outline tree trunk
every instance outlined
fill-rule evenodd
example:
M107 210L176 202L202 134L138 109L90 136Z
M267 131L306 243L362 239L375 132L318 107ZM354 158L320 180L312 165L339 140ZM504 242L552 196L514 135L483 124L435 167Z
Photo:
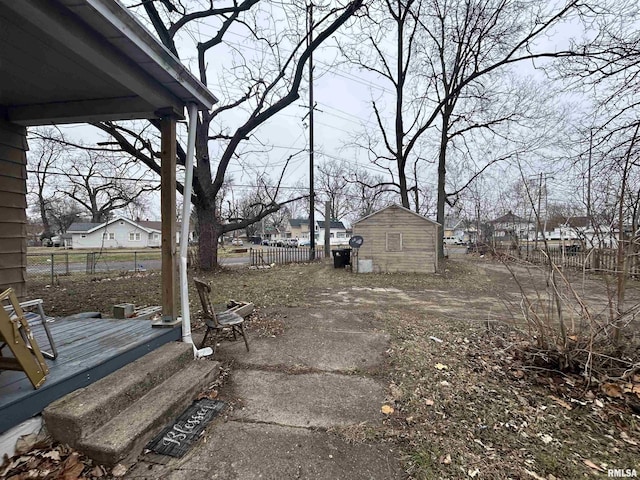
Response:
M445 222L446 182L446 153L448 138L449 113L445 110L443 113L443 118L441 138L438 165L438 180L437 203L437 221L441 226L437 240L437 249L439 258L444 258L443 238L444 234Z
M51 238L52 234L46 210L46 202L45 198L40 194L38 200L43 230L42 238Z
M215 214L215 208L210 209L202 205L196 205L196 211L198 220L199 232L198 247L199 245L199 267L203 270L210 270L214 268L218 265L218 244L217 240L221 232Z
M406 167L406 161L404 149L403 103L403 92L405 80L405 76L403 71L404 45L404 22L402 19L403 7L402 2L398 0L397 5L398 9L396 22L398 27L397 38L397 58L396 104L395 119L396 159L398 167L398 173L402 206L410 210L409 198L405 169Z

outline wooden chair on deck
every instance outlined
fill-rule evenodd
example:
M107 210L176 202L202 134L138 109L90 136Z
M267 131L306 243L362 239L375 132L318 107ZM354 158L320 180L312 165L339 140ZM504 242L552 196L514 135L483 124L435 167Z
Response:
M44 382L49 370L23 311L12 288L0 293L0 369L24 371L34 388L39 388ZM6 345L11 350L13 357L2 356L2 350Z
M204 316L204 320L207 327L205 335L199 348L203 348L210 333L214 331L213 347L214 353L219 333L223 333L224 329L230 329L235 341L238 334L242 335L247 351L249 351L249 347L244 325L244 318L236 313L225 311L216 314L210 299L211 289L210 285L203 281L198 279L194 279L197 290L202 306Z

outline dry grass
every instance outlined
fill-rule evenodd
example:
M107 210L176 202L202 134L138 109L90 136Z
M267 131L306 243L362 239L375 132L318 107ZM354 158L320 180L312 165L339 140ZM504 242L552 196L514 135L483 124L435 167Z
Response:
M374 312L391 337L387 363L375 375L389 382L388 402L396 410L381 423L335 428L333 432L352 442L387 441L401 444L408 473L415 479L466 478L518 479L525 478L565 479L606 477L606 468L640 468L640 416L633 410L640 397L628 391L618 398L606 395L597 385L586 390L577 376L536 368L527 356L527 338L505 322L513 321L518 310L508 305L519 293L516 285L500 265L487 260L475 262L449 262L443 275L353 275L324 264L283 266L264 270L239 269L195 274L211 282L215 303L226 303L230 298L254 302L259 309L252 327L260 335L281 335L285 324L274 313L285 307L345 308L358 315L364 305ZM143 277L113 279L101 282L63 282L61 286L31 290L32 296L44 297L48 312L59 314L91 309L108 312L114 303L158 304L160 300L159 274L149 274ZM491 316L502 321L486 323L490 309L495 309ZM198 311L197 298L192 291L192 307ZM366 303L339 302L346 298Z

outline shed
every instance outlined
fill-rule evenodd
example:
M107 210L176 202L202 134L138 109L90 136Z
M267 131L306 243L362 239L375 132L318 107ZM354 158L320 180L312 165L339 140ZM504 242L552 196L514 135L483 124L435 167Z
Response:
M360 273L374 272L379 273L411 272L424 273L434 273L437 268L437 237L440 224L401 206L393 204L363 218L353 223L353 234L362 237L364 241L358 252L356 269Z

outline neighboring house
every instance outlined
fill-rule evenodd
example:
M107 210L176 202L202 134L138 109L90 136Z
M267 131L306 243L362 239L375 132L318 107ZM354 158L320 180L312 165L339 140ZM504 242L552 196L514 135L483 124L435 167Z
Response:
M309 218L299 218L293 219L293 218L289 220L289 225L287 230L287 234L288 238L309 239Z
M266 226L260 233L260 237L262 241L266 240L269 241L278 240L276 239L284 238L281 233L281 232L278 228L271 226Z
M289 224L284 238L309 239L309 218L289 219ZM329 225L330 241L332 245L347 244L351 235L350 231L345 226L342 221L331 221ZM325 228L325 220L317 220L315 223L315 237L316 243L320 243L324 242Z
M335 245L348 244L350 235L342 221L329 221L329 236L331 245ZM318 242L323 243L325 236L326 223L324 220L315 221L317 226L316 231L316 238Z
M353 226L353 235L363 236L364 244L358 249L356 271L361 274L371 272L378 273L403 272L435 273L438 263L437 246L437 237L440 225L436 222L403 207L393 204L355 222Z
M458 238L462 241L465 234L464 224L462 220L456 217L446 216L445 220L444 233L444 237L454 237Z
M152 230L161 232L162 228L162 221L136 220L135 223L144 228L150 229ZM189 229L188 237L190 241L196 240L196 234L194 226L190 224ZM176 222L176 228L177 232L176 233L177 243L180 244L181 226L181 222Z
M493 228L493 239L494 243L512 243L530 239L535 235L535 223L525 219L509 211L508 213L489 222Z
M71 242L70 247L76 249L127 248L137 248L160 247L161 243L161 230L152 228L145 227L129 219L122 217L117 217L109 221L102 223L75 223L71 225L67 231L67 235L71 235Z

